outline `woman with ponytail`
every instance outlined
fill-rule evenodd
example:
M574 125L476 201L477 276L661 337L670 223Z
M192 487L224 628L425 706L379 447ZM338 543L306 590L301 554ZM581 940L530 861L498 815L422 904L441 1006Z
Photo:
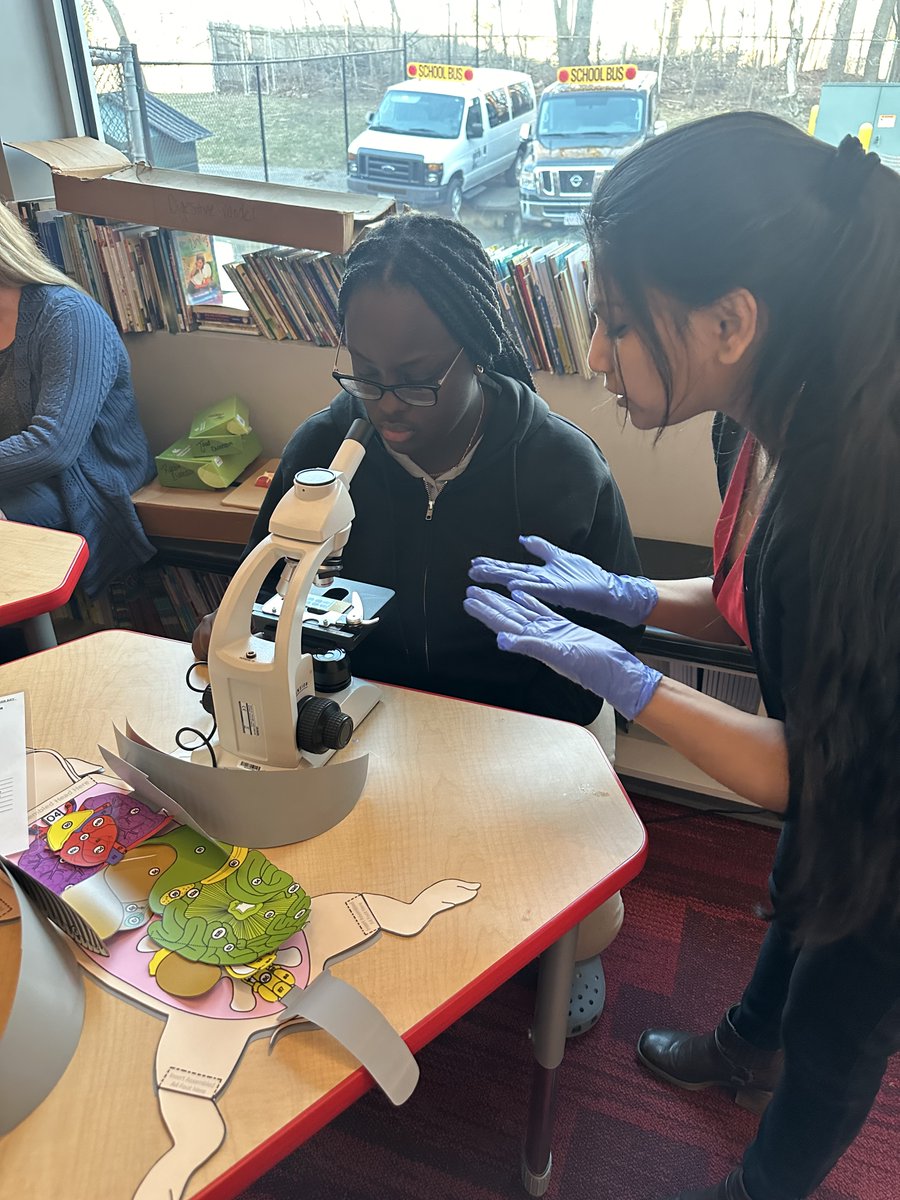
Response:
M505 585L513 596L472 587L465 607L497 633L499 648L532 656L602 696L734 791L785 817L771 880L771 919L754 972L741 997L710 1034L648 1029L638 1041L638 1060L657 1076L686 1089L722 1085L763 1118L741 1165L717 1185L681 1192L678 1200L800 1200L813 1192L860 1130L878 1091L888 1058L900 1045L900 285L900 178L849 137L836 150L767 115L737 112L683 126L622 160L594 198L588 228L594 263L592 363L637 428L658 429L718 410L715 440L727 492L714 539L716 578L659 582L610 574L585 560L548 546L532 566L476 558L471 574L478 582ZM563 620L547 604L713 640L747 642L755 657L767 715L747 715L657 674L601 634Z

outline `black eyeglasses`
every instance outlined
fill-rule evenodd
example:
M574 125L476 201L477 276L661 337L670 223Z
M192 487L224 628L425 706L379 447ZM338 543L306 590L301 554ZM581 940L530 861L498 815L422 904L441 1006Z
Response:
M386 392L391 392L402 402L415 407L430 407L436 405L439 391L446 381L465 349L461 346L443 375L436 383L428 385L418 385L400 383L393 385L381 385L369 380L340 372L337 368L339 353L344 346L343 331L338 345L332 375L336 382L349 394L365 402L378 402Z

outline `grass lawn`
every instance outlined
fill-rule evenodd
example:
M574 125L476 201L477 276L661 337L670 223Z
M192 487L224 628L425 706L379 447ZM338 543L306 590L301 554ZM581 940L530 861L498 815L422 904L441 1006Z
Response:
M293 98L263 96L263 114L269 168L311 168L342 169L346 163L342 92ZM213 132L213 136L197 143L200 169L211 163L240 166L256 165L262 162L259 114L256 96L222 95L211 93L180 93L160 96L162 100ZM367 95L361 99L350 97L348 104L349 131L351 140L365 128L365 114L378 103Z

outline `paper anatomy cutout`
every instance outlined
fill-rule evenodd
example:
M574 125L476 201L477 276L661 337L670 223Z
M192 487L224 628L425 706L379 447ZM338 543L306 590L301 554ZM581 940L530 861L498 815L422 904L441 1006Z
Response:
M18 978L8 1017L0 1016L0 1136L14 1128L48 1095L66 1069L79 1041L84 1015L84 985L70 949L62 937L33 910L31 904L0 860L0 922L7 926L19 925Z
M359 890L308 897L299 883L257 851L218 842L194 826L168 821L170 812L183 809L135 767L122 763L135 790L124 797L114 782L64 771L65 792L41 799L32 837L45 843L54 820L90 809L101 792L115 792L115 813L127 802L152 814L164 827L93 870L67 864L69 871L89 873L64 889L66 901L105 938L106 957L79 948L74 954L84 970L113 992L166 1019L154 1063L160 1110L174 1144L150 1169L135 1192L135 1200L178 1200L193 1172L218 1150L227 1131L216 1103L251 1039L315 1025L330 1032L358 1058L394 1103L403 1103L415 1086L419 1070L406 1045L381 1014L358 991L330 974L328 966L374 944L383 931L409 937L421 932L433 917L476 898L480 884L450 879L430 885L410 902ZM41 855L32 860L57 883L63 864ZM110 766L122 761L109 753Z
M115 728L118 755L145 775L166 795L175 797L194 825L220 841L236 845L255 845L262 848L293 844L318 835L335 826L353 810L363 790L368 770L367 754L335 763L331 761L314 769L304 765L293 770L268 771L215 768L175 757L152 747L128 725L125 732Z
M405 1044L363 996L327 972L329 962L347 957L374 943L383 931L409 936L419 933L435 915L476 898L480 884L446 879L426 889L410 902L359 891L313 896L307 925L273 954L253 964L231 967L181 960L172 976L151 965L159 952L156 943L140 930L122 932L110 940L106 959L77 954L85 969L117 993L167 1018L156 1054L156 1077L161 1111L173 1142L172 1149L153 1166L135 1193L135 1200L178 1200L192 1173L220 1147L226 1130L215 1104L251 1039L278 1031L298 1016L309 1018L336 1037L363 1063L394 1103L403 1103L415 1085L419 1072ZM126 856L145 854L150 842Z

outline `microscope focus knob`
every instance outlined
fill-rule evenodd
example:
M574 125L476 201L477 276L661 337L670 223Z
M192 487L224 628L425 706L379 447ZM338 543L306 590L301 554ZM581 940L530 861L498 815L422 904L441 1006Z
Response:
M322 753L328 750L339 750L347 745L353 733L354 725L352 718L344 712L335 701L313 696L309 696L302 701L298 708L296 735L298 749L312 753Z

